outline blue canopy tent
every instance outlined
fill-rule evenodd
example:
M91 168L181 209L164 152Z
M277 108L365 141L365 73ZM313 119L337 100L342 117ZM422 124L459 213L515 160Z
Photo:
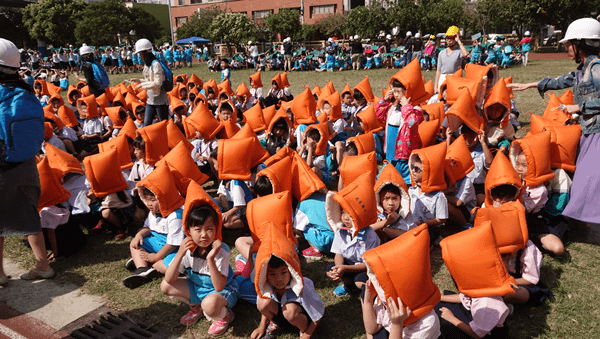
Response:
M177 44L181 44L200 43L207 43L211 41L205 38L197 37L194 36L189 38L183 39L176 41Z

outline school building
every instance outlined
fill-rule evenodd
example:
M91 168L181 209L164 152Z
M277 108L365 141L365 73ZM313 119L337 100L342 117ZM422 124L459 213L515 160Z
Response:
M170 0L171 12L171 22L174 31L185 22L197 11L201 11L205 8L215 6L219 6L228 11L235 13L245 13L252 19L258 19L263 18L272 13L276 13L281 9L286 8L298 10L301 14L300 19L303 24L314 24L320 19L328 15L338 13L347 13L353 8L361 5L365 6L365 0L277 0L269 1L247 0Z

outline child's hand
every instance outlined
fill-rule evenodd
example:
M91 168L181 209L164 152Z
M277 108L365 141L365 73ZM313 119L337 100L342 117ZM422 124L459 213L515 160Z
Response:
M338 276L337 271L329 270L331 271L326 272L326 274L332 281L336 282L340 281L340 277Z
M263 337L266 331L266 329L259 327L252 332L251 337L253 339L258 339Z
M387 101L391 101L391 99L393 96L393 92L392 90L388 90L385 95L384 100Z
M196 245L191 237L186 237L181 243L178 252L181 254L185 254L188 250L192 250Z
M375 296L377 292L376 291L374 286L371 281L372 280L367 280L365 288L365 292L364 299L369 302L372 302L372 300Z
M209 252L207 256L207 260L215 261L214 260L215 256L218 254L221 248L222 244L221 240L215 239L212 244L212 248L210 252Z
M446 140L452 140L452 132L450 128L447 128L446 131Z
M400 215L399 214L395 212L391 212L387 217L386 221L386 225L388 225L388 226L395 223L400 217Z
M149 253L143 250L142 250L140 254L140 257L145 261L149 263L154 263L160 260L160 259L156 253Z
M402 325L407 318L413 313L408 307L405 308L400 298L397 299L398 303L397 306L393 298L389 297L387 301L387 310L389 318L392 324Z
M132 248L136 249L140 249L140 245L144 244L143 243L143 236L139 233L132 239L130 244Z
M401 106L404 106L410 103L410 98L405 97L407 96L402 96L404 97L400 98L400 102Z
M485 139L486 138L485 131L481 130L483 131L478 132L477 139L479 143L483 145L486 142Z
M441 314L442 319L444 319L454 324L453 321L453 320L457 319L452 312L452 311L445 307L441 307L443 308L440 308Z

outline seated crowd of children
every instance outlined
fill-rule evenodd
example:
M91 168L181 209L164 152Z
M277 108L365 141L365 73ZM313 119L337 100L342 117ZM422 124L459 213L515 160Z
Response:
M505 320L514 304L540 305L551 293L539 278L543 254L562 256L568 227L561 214L568 200L580 127L566 124L570 116L551 107L572 103L572 94L553 95L544 116L532 115L531 130L524 138L515 138L517 113L507 79L499 78L496 68L471 64L446 79L437 95L431 82L425 83L417 59L392 76L382 98L374 96L367 76L353 88L335 89L332 82L292 96L286 72L275 75L265 96L260 71L233 90L229 79L204 81L196 76L176 75L170 97L170 119L143 126L145 91L123 83L106 89L100 97L89 95L84 83L69 87L65 104L59 90L41 79L33 85L41 101L46 103L46 140L38 165L43 190L39 208L43 226L54 231L72 219L95 215L99 221L93 231L112 230L117 240L137 231L130 243L131 258L125 267L132 272L122 283L132 289L164 275L160 288L165 295L191 306L180 321L189 326L204 316L212 321L208 333L222 335L234 319L233 307L239 299L255 304L262 316L251 338L274 338L288 322L305 338L312 337L326 310L311 279L302 275L302 267L326 256L334 258L323 273L335 285L334 295L360 294L365 332L372 338L457 338L507 334ZM429 253L437 245L460 293L440 292L433 281ZM236 238L235 273L230 264L231 251L221 235L231 229L245 229L248 235ZM210 180L219 182L217 196L210 196L201 185ZM54 237L49 237L54 257L63 254Z

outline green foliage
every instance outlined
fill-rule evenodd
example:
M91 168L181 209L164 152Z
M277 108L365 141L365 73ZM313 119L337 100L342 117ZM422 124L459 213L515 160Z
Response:
M216 5L208 7L199 12L194 12L187 22L181 25L176 31L177 39L185 39L194 36L206 38L209 38L209 30L213 20L220 15L225 13L227 11Z
M335 13L337 14L332 14L325 17L320 20L315 24L319 32L329 37L335 36L340 37L344 35L346 27L346 23L348 16L340 13Z
M253 24L247 15L242 13L223 13L216 17L213 21L208 31L210 37L209 39L215 42L221 41L228 44L239 44L246 40L253 38Z
M294 40L299 41L307 41L321 39L322 35L317 25L306 24L302 24L300 29L298 33L294 35Z
M273 13L264 18L264 21L272 34L278 33L285 37L292 36L299 31L301 27L300 18L300 13L296 10L292 10L288 8L280 9L278 13Z
M13 29L7 29L2 32L2 37L13 42L19 48L23 43L29 48L35 48L35 41L30 38L28 31L22 23L22 13L20 9L7 7L3 9L3 12L0 16L0 27L13 27Z
M82 18L82 12L88 5L81 0L41 0L36 3L29 4L22 10L23 18L23 23L32 38L41 40L58 45L66 45L75 41L75 29L77 24Z
M130 32L134 31L134 41L141 38L146 38L152 41L158 37L166 35L170 35L170 31L165 30L164 26L162 26L159 20L154 16L142 8L138 7L129 8L129 18L131 22L131 27ZM122 32L120 36L124 36ZM167 41L171 41L170 37Z
M346 30L350 35L357 34L364 38L373 38L377 36L381 30L386 30L385 20L386 14L383 7L377 6L370 7L358 6L351 11L347 18L346 25Z

